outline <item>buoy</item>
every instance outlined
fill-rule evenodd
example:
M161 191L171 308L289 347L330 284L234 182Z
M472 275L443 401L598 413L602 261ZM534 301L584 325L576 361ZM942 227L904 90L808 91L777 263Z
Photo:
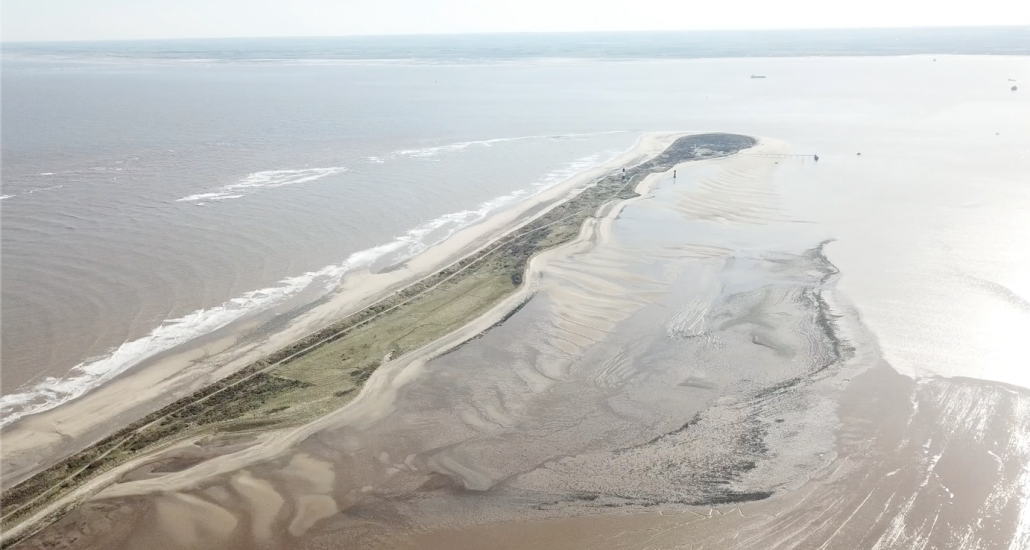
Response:
M861 153L859 152L858 151L857 156L861 156Z

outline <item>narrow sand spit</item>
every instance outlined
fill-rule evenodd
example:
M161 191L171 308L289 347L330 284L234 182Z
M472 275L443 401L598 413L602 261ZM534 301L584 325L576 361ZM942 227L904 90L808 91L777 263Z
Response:
M531 369L518 371L517 375L532 391L508 400L445 408L454 411L483 434L536 419L545 420L517 401L530 402L568 382L584 377L597 387L618 388L641 367L615 355L599 373L582 370L593 362L575 360L612 335L615 327L667 294L677 274L665 267L660 275L625 268L636 263L640 252L615 240L612 226L629 204L650 200L647 196L622 204L602 206L600 216L587 222L574 242L535 257L529 265L527 283L521 291L472 324L423 349L394 360L380 368L368 382L360 396L346 408L314 424L263 444L164 476L121 483L107 489L100 497L106 500L158 492L189 491L212 480L262 462L273 461L310 436L333 439L333 444L357 450L367 446L359 439L351 442L338 431L375 429L400 413L398 396L409 384L427 379L420 375L432 360L480 335L533 295L541 295L532 303L540 303L547 322L546 346ZM444 476L458 480L466 489L485 490L494 487L506 466L484 467L482 452L487 449L473 442L469 448L445 448L428 456L417 452L418 448L377 452L369 466L357 462L336 466L337 473L347 473L347 481L337 480L336 491L341 506L361 499L366 494L374 498L379 483L368 485L366 481L385 478L406 485L409 477ZM328 499L304 498L325 491L298 483L298 464L309 464L309 459L297 454L272 476L284 495L293 493L300 486L306 494L288 498L296 512L287 530L306 530L304 517L313 517L330 508ZM652 246L644 256L660 262L677 261L684 257L682 250ZM655 189L663 175L644 180L638 191L647 192ZM636 414L653 430L652 410L639 410ZM543 461L550 454L545 446L530 454ZM253 475L269 479L266 467L257 466ZM530 438L519 445L527 449L541 446ZM634 440L627 432L616 439L628 444ZM346 491L340 486L359 480ZM594 406L591 401L581 401L578 406ZM370 466L377 470L358 475ZM314 513L306 511L318 501ZM311 472L321 468L303 467ZM506 331L507 325L494 332Z
M3 488L8 487L112 432L129 419L138 418L235 371L363 307L379 298L430 274L459 257L485 246L510 230L525 223L599 175L619 166L634 163L657 154L682 133L654 132L643 135L634 148L605 164L576 175L558 185L511 206L464 230L396 268L374 274L365 270L348 274L337 291L283 327L255 342L242 338L248 331L260 328L253 320L241 323L221 338L183 346L137 368L99 388L61 407L25 418L0 432L4 453L2 458Z
M564 198L582 190L584 183L597 176L602 169L590 171L536 196L512 209L501 213L498 217L482 227L469 228L468 232L481 238L460 250L461 245L452 243L450 250L459 250L462 255L491 245L494 235L488 239L480 236L491 227L514 229L532 221L547 212L551 206L562 202ZM33 517L40 518L72 499L78 499L89 495L126 472L137 468L138 464L147 462L149 457L143 457L94 479L73 493L49 505ZM632 164L642 162L665 149L683 133L651 133L642 138L636 150L615 160ZM290 442L306 436L310 430L302 429L298 431L263 433L260 440L265 443L279 441L278 448L286 447ZM406 270L429 269L433 254L426 254L400 268L385 272L394 276ZM244 461L251 460L252 454L245 452L238 452L231 455ZM446 254L447 250L434 250L435 255ZM31 518L21 525L31 524L35 519ZM365 277L380 277L382 274L372 275L364 274ZM605 165L602 170L610 170L613 166ZM255 449L260 449L264 445L254 445ZM346 284L342 293L347 294ZM211 462L218 465L220 460ZM413 366L417 367L417 360Z
M71 543L76 548L617 548L930 548L934 547L1023 548L1030 539L1030 445L1030 393L1018 388L967 379L910 379L894 372L836 283L841 274L824 252L834 244L825 229L797 218L779 191L775 159L741 155L678 165L676 181L666 172L642 181L639 198L602 206L572 242L532 258L522 290L465 328L380 366L351 404L318 422L182 470L122 480L29 542ZM764 138L755 152L790 150L787 144Z
M328 428L338 425L359 426L370 425L390 412L400 389L419 375L427 361L456 347L487 330L539 290L541 274L552 256L580 249L591 244L595 239L595 229L601 220L613 221L619 212L608 207L608 215L601 219L589 219L575 240L563 246L536 256L530 262L526 284L487 313L461 329L417 350L383 364L366 383L358 397L345 407L317 421L292 431L275 434L258 445L208 461L186 471L170 474L157 479L114 485L104 491L104 497L124 496L189 487L199 479L233 471L250 463L271 458L287 450L306 438ZM669 142L682 134L652 134L661 137L649 152L650 157L667 147ZM646 179L639 189L644 190L648 184Z

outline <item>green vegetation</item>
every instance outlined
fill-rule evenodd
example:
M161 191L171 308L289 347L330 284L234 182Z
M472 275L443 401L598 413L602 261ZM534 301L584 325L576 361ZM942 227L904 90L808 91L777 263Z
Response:
M666 171L677 163L697 157L697 151L704 149L729 153L754 145L750 137L719 134L682 137L655 159L628 170L625 174L611 173L549 212L491 245L222 380L153 413L17 485L2 494L2 529L9 529L100 474L137 457L182 440L207 434L271 429L300 424L343 406L384 361L411 351L453 331L481 315L519 287L529 259L539 252L569 241L578 234L584 221L606 203L634 197L636 184L650 173ZM42 524L50 523L69 510L53 512ZM16 543L24 537L2 541L5 548Z

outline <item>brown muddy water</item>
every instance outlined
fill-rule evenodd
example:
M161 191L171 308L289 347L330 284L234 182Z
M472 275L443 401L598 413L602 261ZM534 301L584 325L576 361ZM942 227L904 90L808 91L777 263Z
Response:
M834 235L787 202L777 171L815 171L817 163L771 156L789 151L787 143L767 139L748 155L683 165L652 180L655 189L588 222L579 241L535 258L528 281L534 297L503 324L426 362L388 363L376 373L361 399L328 419L300 443L255 460L231 453L205 462L211 469L169 467L170 460L125 479L22 546L107 549L242 548L1025 548L1030 543L1027 489L1030 485L1030 390L974 379L902 376L890 366L856 308L837 287L842 274L831 260Z

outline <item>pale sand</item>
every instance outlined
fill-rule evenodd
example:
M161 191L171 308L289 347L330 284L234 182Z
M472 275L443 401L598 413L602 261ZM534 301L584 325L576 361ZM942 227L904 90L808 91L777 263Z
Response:
M316 523L320 520L331 516L337 513L337 507L335 502L331 497L324 495L305 495L298 498L297 503L297 513L289 525L288 530L293 536L298 537L304 534Z
M102 494L103 499L187 489L196 485L199 481L235 471L260 461L269 459L286 452L302 440L322 430L339 425L366 426L389 413L400 389L419 374L427 361L453 348L489 328L538 290L542 273L550 267L551 257L563 257L577 250L596 245L596 237L609 238L611 225L624 205L647 197L638 197L603 207L604 216L587 220L575 240L536 256L529 263L524 286L480 317L460 329L416 350L383 364L368 380L357 397L345 407L305 426L286 432L275 433L263 439L261 443L242 451L215 458L185 471L168 474L158 479L141 480L110 486ZM654 147L650 149L648 157L658 153L683 134L659 134ZM656 179L653 175L639 184L638 191L647 191ZM691 163L719 162L720 158Z
M247 466L280 456L314 433L339 425L364 426L374 422L390 412L399 389L418 375L426 362L489 328L513 309L539 290L543 272L553 269L552 258L565 258L571 254L596 246L599 239L610 239L612 225L625 205L648 197L640 197L601 206L598 217L586 220L576 239L564 245L535 256L529 263L523 287L472 323L424 347L382 365L367 382L356 399L343 408L313 423L291 431L266 433L250 447L214 458L185 470L157 477L122 481L103 490L100 497L104 499L188 490L209 479L225 473L234 473L232 485L238 485L241 479L254 479L239 472ZM333 478L332 465L301 453L293 456L281 473L288 479L295 513L288 530L296 535L308 531L318 520L336 513L336 502L327 495L332 489ZM152 457L143 457L102 476L77 493L81 498L116 479ZM638 184L637 192L648 192L663 175L653 175ZM207 529L215 539L216 526L203 528L200 518L179 518L193 526L191 530ZM679 135L668 135L650 154L657 154ZM73 495L54 503L25 524L72 499ZM167 514L176 515L179 508L166 503L162 506ZM260 540L270 533L263 529L255 534ZM261 515L268 518L269 510L261 510Z
M654 157L687 132L653 132L643 136L634 149L603 165L580 174L460 232L397 269L375 275L366 271L348 275L335 293L322 304L293 320L286 328L257 345L206 356L192 349L123 376L67 405L27 418L2 432L5 487L87 445L86 436L94 440L118 428L129 410L139 415L200 388L380 298L489 245L498 238L530 222L582 190L590 181L619 166L635 165ZM426 361L487 329L536 291L531 275L521 289L475 321L429 345L386 363L373 374L354 401L344 408L301 428L263 434L254 446L163 477L108 487L105 496L141 494L191 486L197 480L240 469L248 464L279 455L307 436L336 423L368 423L388 411L398 389L418 373ZM107 472L44 509L20 525L28 525L68 502L83 500L151 458L145 456ZM590 220L576 241L586 240L597 220ZM532 261L528 270L538 275L544 253Z
M641 162L658 154L685 132L652 132L644 135L633 149L598 167L578 174L555 186L495 214L478 224L468 227L395 269L374 274L364 270L348 274L338 289L320 304L293 320L285 327L258 343L235 345L242 332L194 347L185 347L127 373L66 405L28 417L0 432L0 441L4 450L0 465L3 471L2 487L6 488L116 430L120 426L206 386L273 352L354 312L392 292L404 287L481 248L512 230L543 214L598 176L617 167ZM254 328L252 321L241 326L243 330Z
M205 547L204 541L213 538L224 538L230 535L236 528L238 521L230 512L196 497L188 495L175 494L160 497L156 503L158 522L164 532L170 535L180 547Z
M368 426L391 412L399 390L421 373L426 362L455 347L489 328L539 290L543 273L555 269L552 260L597 246L600 240L605 242L611 238L611 227L624 207L634 201L647 200L647 195L600 207L600 216L586 220L575 240L531 258L524 285L485 314L460 329L416 350L383 364L369 379L358 396L346 406L316 421L291 431L275 433L248 449L218 457L184 471L168 474L157 479L147 479L113 485L103 491L100 498L114 498L170 491L188 490L204 480L232 472L256 463L282 455L304 439L320 431L343 425L358 427ZM651 176L638 184L637 192L648 192L658 182L668 178L671 172ZM657 154L679 135L667 134L652 153ZM720 162L725 159L691 161L691 165ZM604 330L613 327L613 320L609 320ZM624 292L622 288L615 288L616 296Z
M266 541L272 538L271 526L280 512L285 502L272 485L268 482L254 477L245 470L232 478L231 486L239 494L246 499L246 506L250 515L252 533L256 541Z
M282 471L284 476L291 479L291 486L302 492L327 493L332 490L335 475L332 469L332 464L315 459L304 453L300 453L291 458L290 462Z
M506 441L491 436L499 429L533 428L536 424L513 424L519 401L495 409L482 406L468 412L469 425L484 432L483 444L508 456L497 457L482 446L430 446L420 455L417 444L394 443L424 425L411 425L409 432L383 430L419 394L406 390L400 402L393 396L406 385L451 384L446 367L460 352L429 363L435 375L414 379L435 351L450 349L441 342L383 366L365 390L372 393L321 424L335 428L251 470L291 501L292 514L279 519L273 533L290 542L279 547L323 550L367 546L353 541L375 541L389 548L608 548L947 548L960 539L977 548L1024 548L1030 539L1030 516L1023 505L1030 494L1026 440L1030 442L1030 395L1024 390L963 379L912 381L883 365L861 372L879 356L875 343L856 339L854 368L836 369L827 377L817 377L800 400L788 398L754 409L772 455L735 475L731 483L776 490L771 498L734 506L703 508L678 504L697 487L682 477L702 461L737 451L720 443L742 418L732 415L732 400L712 407L687 433L676 430L646 444L627 447L610 441L618 453L574 450L566 458L539 464L531 455L539 431ZM646 196L603 207L572 243L540 255L530 264L527 285L541 294L536 308L550 308L554 336L573 353L612 329L613 319L633 310L663 277L645 278L618 265L632 254L649 257L654 251L619 243L612 226L628 203L651 200ZM760 161L741 158L724 165L740 185L757 193L742 200L719 178L699 178L672 201L638 204L635 213L686 209L691 217L717 220L727 212L761 236L776 230L765 223L783 216L773 193L761 194ZM756 356L731 354L744 343L765 356L764 367L777 367L772 355L794 357L807 346L783 340L803 315L792 314L774 292L767 301L750 303L718 331L722 371ZM555 397L564 403L597 387L631 387L633 362L618 356L573 367L547 363L541 385L576 379L587 383ZM211 493L229 480L177 474L114 486L102 496L202 490L227 511L246 521L247 510ZM417 490L412 500L390 472L411 467L417 485L430 458L458 484ZM675 301L666 318L670 329L700 337L696 303ZM831 292L821 294L845 338L861 331L857 316ZM771 261L766 276L819 281L820 273L778 271L792 257L765 251ZM462 378L462 386L497 389L504 381L500 371L518 368L508 364L492 371L483 366L479 381ZM658 252L701 259L719 255L718 247L696 243ZM514 319L489 333L482 341L510 338L528 326ZM521 488L546 493L544 510L520 499L503 502ZM336 500L310 498L336 470ZM211 460L245 465L269 448ZM375 421L378 438L360 438L351 428ZM554 495L597 495L554 508ZM644 496L624 503L605 499L628 490ZM670 182L657 176L638 189L647 193ZM97 498L87 509L135 501ZM546 407L536 409L549 423L563 416ZM644 401L657 403L654 386L645 386ZM435 498L438 503L466 502L466 506L425 507ZM763 369L745 371L763 387ZM292 528L309 532L302 539L286 539ZM213 544L222 535L215 526L205 528ZM360 452L376 472L349 457ZM753 325L734 340L732 326ZM749 275L761 272L745 264L736 269ZM347 511L318 523L333 508ZM224 471L203 463L192 470ZM602 431L611 429L611 417L603 417ZM687 378L701 388L711 380ZM516 478L499 466L516 467ZM155 502L162 494L136 502Z

